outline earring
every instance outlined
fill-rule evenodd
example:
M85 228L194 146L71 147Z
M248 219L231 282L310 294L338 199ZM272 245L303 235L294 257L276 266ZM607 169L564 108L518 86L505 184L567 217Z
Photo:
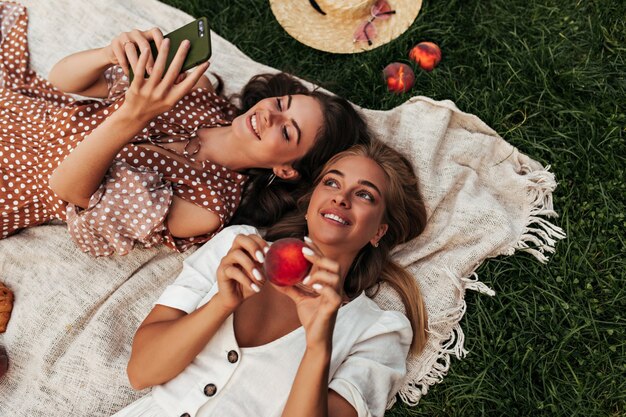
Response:
M305 217L305 221L308 221L308 214L305 214L304 219Z
M379 244L378 240L377 242L376 242L372 245L376 248L378 248Z
M266 187L268 187L272 184L276 177L276 174L274 173L272 173L268 182L266 185Z

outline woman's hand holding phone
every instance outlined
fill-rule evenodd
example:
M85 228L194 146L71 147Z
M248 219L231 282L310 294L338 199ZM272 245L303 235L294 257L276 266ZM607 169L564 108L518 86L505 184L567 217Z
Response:
M159 52L148 78L140 77L135 77L126 93L125 101L119 111L129 112L130 117L147 122L156 116L172 108L183 96L189 92L207 69L209 65L208 61L199 65L185 77L180 77L180 72L190 45L189 41L182 42L169 68L165 72L167 54L169 50L170 42L168 38L160 39L158 46ZM124 48L125 55L135 74L144 74L151 58L150 48L147 43L140 47L140 52L138 56L134 42L131 46L129 41Z
M112 65L120 65L125 74L129 76L130 68L136 64L137 58L137 50L141 50L148 49L149 55L146 67L149 74L155 63L154 58L150 51L150 46L149 42L153 41L159 51L164 37L160 29L156 27L145 31L133 30L129 32L124 32L113 39L107 49L107 54ZM129 53L134 50L134 54Z

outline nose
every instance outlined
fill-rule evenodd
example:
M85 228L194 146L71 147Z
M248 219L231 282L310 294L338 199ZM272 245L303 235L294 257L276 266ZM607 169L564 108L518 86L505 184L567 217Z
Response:
M270 127L276 124L280 124L281 120L282 120L283 116L281 112L270 109L267 109L261 113L261 117L263 121L263 123L266 127Z
M346 193L342 191L338 191L334 196L333 198L333 202L337 205L344 208L350 208L350 205L351 206L349 197Z

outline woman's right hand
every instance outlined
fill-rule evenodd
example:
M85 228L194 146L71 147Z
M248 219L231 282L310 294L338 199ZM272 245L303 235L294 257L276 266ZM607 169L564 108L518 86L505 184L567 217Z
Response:
M129 71L130 67L135 65L137 58L137 50L150 50L149 42L153 40L158 50L160 50L163 39L163 35L160 29L156 27L145 31L140 31L136 29L129 32L123 32L114 38L106 48L107 54L112 65L120 65L126 75L129 75ZM147 63L146 68L149 74L154 66L154 58L150 52ZM130 53L131 47L135 53Z
M260 236L253 234L249 235L237 235L230 250L222 260L218 268L217 273L218 292L216 296L220 298L224 306L234 311L244 300L260 292L265 280L261 266L264 260L264 254L268 245Z

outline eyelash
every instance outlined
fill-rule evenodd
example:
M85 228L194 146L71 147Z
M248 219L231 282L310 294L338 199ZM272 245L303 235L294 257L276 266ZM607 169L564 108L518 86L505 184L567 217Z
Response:
M361 191L357 193L357 195L358 197L360 193L361 194L366 196L366 200L371 201L369 202L373 202L375 201L373 196L369 193L364 191Z
M283 127L282 130L283 136L286 141L289 142L289 137L288 132L286 127ZM277 106L278 110L282 112L283 111L282 106L281 100L280 98L276 98Z
M361 190L356 193L356 195L360 197L364 195L366 200L370 202L375 202L375 197L374 199L373 195L366 191ZM327 178L322 181L323 185L335 188L338 188L337 182L335 179L331 178ZM331 185L331 183L335 183L335 186Z
M326 186L331 186L330 184L331 182L336 184L337 182L332 178L327 178L323 180L323 184Z

